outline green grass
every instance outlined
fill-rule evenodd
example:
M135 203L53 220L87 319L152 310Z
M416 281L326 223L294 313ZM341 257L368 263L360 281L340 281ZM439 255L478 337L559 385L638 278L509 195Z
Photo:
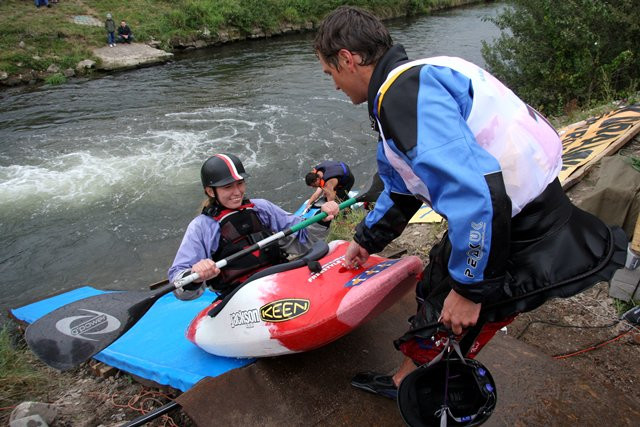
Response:
M284 24L304 24L308 22L317 23L330 11L339 5L350 4L370 9L382 16L399 16L430 12L431 8L459 4L462 0L330 0L326 1L306 0L129 0L125 2L118 0L89 1L85 0L66 0L55 4L50 8L35 8L33 2L22 0L0 0L0 71L16 74L29 70L44 71L52 62L62 68L73 67L82 59L92 59L92 49L106 45L106 33L103 26L87 26L74 23L72 18L77 15L89 15L104 23L107 13L111 13L117 24L123 19L128 23L138 42L144 42L153 39L160 42L162 47L169 50L183 42L206 38L205 32L215 41L220 31L233 31L246 36L255 30L272 31Z
M368 211L364 209L348 209L341 212L338 217L332 220L326 241L339 240L344 240L348 241L352 240L357 224L365 217Z
M633 300L633 299L629 301L623 301L618 299L614 299L614 305L618 314L621 315L640 304L640 301Z
M65 83L67 81L66 77L62 74L61 73L57 73L52 75L45 78L45 83L48 84L53 85L57 85Z
M59 385L60 376L42 365L28 349L22 337L18 335L16 331L12 331L9 325L4 325L0 330L0 391L0 408L10 408L0 411L0 424L8 426L8 418L12 407L26 400L31 400L46 397L48 391L54 383Z
M595 102L591 105L587 107L573 111L567 114L556 116L552 116L548 117L549 120L556 129L594 117L602 115L620 107L634 104L640 102L640 92L635 92L627 95L626 99L613 99L603 102Z

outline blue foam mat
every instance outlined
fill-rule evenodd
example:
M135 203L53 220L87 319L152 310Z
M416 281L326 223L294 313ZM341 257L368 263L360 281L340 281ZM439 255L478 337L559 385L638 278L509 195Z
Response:
M205 352L187 340L184 334L189 323L197 314L215 299L215 294L207 290L204 295L194 301L179 301L170 293L160 298L134 326L115 342L93 358L109 365L146 379L185 391L205 377L215 377L233 369L245 366L251 363L256 359L240 359L215 356ZM66 304L106 292L87 286L15 309L10 310L16 318L26 322L31 323L48 313Z

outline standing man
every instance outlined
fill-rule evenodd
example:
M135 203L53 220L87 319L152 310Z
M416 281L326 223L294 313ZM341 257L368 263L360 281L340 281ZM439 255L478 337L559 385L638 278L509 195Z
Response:
M548 122L488 72L460 58L438 57L410 61L402 45L394 45L387 29L373 14L358 8L342 6L330 13L320 26L313 46L324 72L332 77L337 90L342 90L355 105L367 101L370 119L379 136L377 152L378 173L386 186L374 208L358 226L344 260L346 267L356 268L402 233L408 222L424 201L448 220L448 232L432 250L423 280L416 288L418 310L411 323L412 330L395 344L407 356L393 377L370 372L358 374L352 382L354 386L392 398L401 380L417 366L431 360L441 349L436 330L423 327L439 321L457 335L470 357L474 357L498 329L511 322L518 313L534 309L552 297L568 297L610 277L625 261L626 237L620 229L612 230L595 217L575 207L565 195L557 177L562 165L562 146L558 135Z
M107 13L106 16L105 25L105 29L107 32L107 36L109 47L115 47L115 35L116 25L114 21L111 13Z
M344 162L328 161L324 161L318 165L310 172L305 177L305 183L309 186L317 189L309 199L306 206L305 211L308 211L316 200L324 194L327 201L343 201L349 198L348 194L354 184L354 177L349 168Z
M133 35L130 28L123 19L118 28L118 42L130 44L133 39Z

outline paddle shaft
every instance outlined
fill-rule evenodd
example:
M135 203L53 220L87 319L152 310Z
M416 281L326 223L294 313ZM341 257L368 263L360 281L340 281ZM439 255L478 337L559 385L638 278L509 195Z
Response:
M319 222L328 216L327 212L322 212L314 216L298 223L287 229L274 234L244 249L233 254L228 257L216 262L217 268L223 268L231 262L268 245L275 241L279 240L313 224ZM197 273L193 273L173 282L173 286L177 289L187 285L200 278ZM338 205L340 211L358 202L359 198L355 197L347 200Z

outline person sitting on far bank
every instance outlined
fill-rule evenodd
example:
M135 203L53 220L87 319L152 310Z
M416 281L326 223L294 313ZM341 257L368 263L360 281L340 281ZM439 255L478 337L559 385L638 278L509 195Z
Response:
M111 13L107 13L106 15L105 26L105 30L107 31L107 35L108 43L109 47L115 47L115 35L116 25L112 17Z
M327 201L343 201L349 198L348 194L354 184L354 177L349 168L344 162L330 161L324 161L318 165L304 177L307 185L317 189L307 202L305 212L308 211L319 198L324 195Z
M134 38L130 28L126 23L126 21L122 20L118 29L118 42L121 43L125 43L130 44Z
M250 199L246 197L246 184L245 179L249 176L239 158L231 154L216 154L205 161L201 168L201 180L207 197L203 204L201 212L188 226L172 265L168 271L168 277L171 282L196 272L200 277L197 281L173 292L180 300L196 299L204 292L203 284L224 296L231 292L252 274L269 266L286 262L286 255L300 255L309 250L314 242L324 237L326 229L315 224L300 230L296 233L231 262L223 269L217 268L215 260L221 260L273 234L288 229L303 220L299 217L288 213L276 205L264 199ZM330 215L323 220L329 221L334 217Z

